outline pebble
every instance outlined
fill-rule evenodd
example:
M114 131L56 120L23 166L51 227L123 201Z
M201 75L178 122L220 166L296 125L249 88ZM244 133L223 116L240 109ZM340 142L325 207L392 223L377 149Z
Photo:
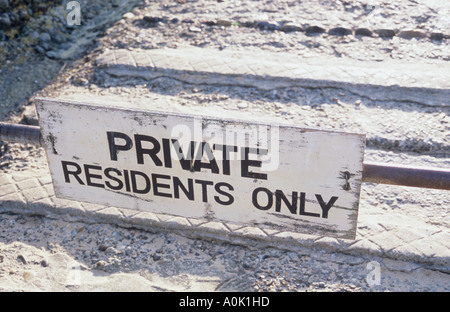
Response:
M319 26L310 26L305 29L306 36L313 36L321 34L325 32L326 30L323 28Z
M11 21L9 15L6 13L4 13L0 15L0 30L8 30L11 26Z
M53 40L53 42L58 43L58 44L62 43L66 41L66 37L62 35L62 34L58 32L54 32L51 36Z
M410 39L417 38L415 39L425 38L428 36L423 32L415 30L403 30L398 33L397 36L398 37L405 39Z
M280 28L280 26L275 22L264 21L261 21L253 23L253 25L257 25L255 27L260 29L261 30L267 30L272 31L281 29Z
M9 9L9 0L0 0L0 12L3 12Z
M135 16L132 12L128 12L124 14L123 17L125 19L131 19L135 17Z
M439 41L444 39L445 37L446 36L442 33L436 32L434 32L430 34L430 38L431 40L435 40Z
M43 259L42 261L41 259L40 265L43 267L48 267L49 265L49 263L47 259Z
M223 19L218 19L216 23L218 26L222 26L227 27L231 26L233 23L232 21Z
M240 21L239 24L242 27L252 28L256 27L256 26L258 22L250 21Z
M120 5L120 0L112 0L111 5L113 7L119 7Z
M75 85L84 86L88 85L89 84L89 80L83 77L78 77L76 78L75 78L73 82Z
M106 253L111 254L116 254L116 255L121 253L121 251L111 246L110 246L106 248L105 251Z
M281 28L282 31L287 32L303 31L303 30L302 26L294 23L285 23Z
M211 27L214 26L225 26L223 25L218 25L216 21L208 20L206 21L202 21L201 24L204 25Z
M35 277L35 273L31 271L24 271L23 276L23 277L25 281L29 281L31 280Z
M358 36L366 36L371 37L373 35L372 31L366 28L357 28L355 31L355 35Z
M159 23L163 21L163 19L159 17L148 16L144 16L143 19L147 24L148 27L157 27Z
M102 260L98 261L97 261L94 266L96 268L102 268L106 266L107 266L108 263L106 261Z
M201 29L198 27L194 26L190 26L189 29L190 32L194 32L197 33L201 32Z
M17 260L23 264L27 264L27 261L23 255L18 255L17 258Z
M15 26L19 24L20 20L20 16L16 12L12 11L10 12L9 13L9 17L11 22L11 26Z
M99 245L98 249L101 251L106 251L107 250L109 246L105 244L100 244L102 245Z
M40 36L40 46L45 50L49 50L50 48L51 41L51 37L49 33L43 32Z
M240 109L246 109L248 106L249 105L245 102L242 102L238 103L237 107Z
M336 36L346 36L352 34L353 32L352 30L347 28L341 27L335 27L337 28L333 28L328 31L328 34Z
M378 29L374 32L377 33L379 37L384 38L391 38L395 36L395 31L391 29Z

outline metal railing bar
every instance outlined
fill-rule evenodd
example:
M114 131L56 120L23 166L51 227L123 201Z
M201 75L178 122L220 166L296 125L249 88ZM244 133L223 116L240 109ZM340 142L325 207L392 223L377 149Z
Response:
M370 183L384 184L436 189L446 190L450 190L450 169L405 166L371 163L363 163L363 170L362 181Z
M33 144L34 145L41 145L41 134L40 127L20 124L15 124L0 122L0 141L12 142Z
M362 181L369 183L396 185L413 187L437 189L446 190L450 190L450 169L418 167L363 162L363 168ZM26 143L32 144L40 146L42 141L41 131L39 127L19 124L15 124L0 122L0 141Z

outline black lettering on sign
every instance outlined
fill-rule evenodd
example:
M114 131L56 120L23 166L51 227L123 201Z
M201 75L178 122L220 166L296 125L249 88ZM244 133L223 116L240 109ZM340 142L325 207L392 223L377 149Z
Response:
M110 159L116 161L117 161L117 157L118 151L124 151L129 150L131 149L133 145L132 141L130 137L123 133L117 132L107 132L107 136L109 147L110 155ZM123 145L118 145L116 142L116 137L125 141Z
M216 192L228 198L228 200L226 201L222 200L219 196L214 196L215 201L220 204L223 205L231 205L234 201L234 200L233 196L229 193L223 190L222 187L224 187L228 188L229 191L233 191L234 190L233 186L227 183L223 182L219 182L214 185Z
M193 168L194 171L201 171L202 168L210 169L212 173L218 174L219 173L219 169L209 144L205 142L202 142L201 146L198 151L198 152ZM202 162L201 160L203 157L204 153L206 153L208 160L208 162Z
M144 164L144 155L146 154L150 156L156 166L162 166L162 162L161 161L157 155L161 148L160 144L159 143L155 138L150 136L144 135L135 134L135 138L137 162L139 164ZM143 148L142 143L143 142L148 142L152 144L152 148Z
M119 169L113 168L106 168L104 172L106 177L110 180L114 180L113 181L118 184L115 186L109 181L105 181L105 185L109 188L113 190L119 190L123 188L123 182L118 178L110 174L113 172L118 176L122 176L122 174Z
M163 179L170 180L171 177L167 175L156 174L152 174L152 178L154 194L155 196L159 196L171 198L172 196L171 194L165 193L159 191L160 188L169 189L170 189L170 185L169 184L165 184L158 182L158 179Z
M216 182L205 180L187 178L183 182L179 177L168 175L153 173L152 174L134 170L121 170L111 167L103 168L99 165L87 164L80 165L74 162L68 161L61 161L62 168L66 183L73 183L84 186L93 187L104 188L115 191L145 195L179 199L186 198L191 201L198 200L207 203L213 200L217 203L224 206L230 205L234 203L234 198L232 194L234 188L231 184L224 182ZM153 187L153 193L150 192Z
M300 215L303 215L313 217L320 217L320 214L316 213L308 212L305 211L305 198L306 194L303 192L301 192L300 195Z
M260 210L268 210L272 207L273 203L273 195L271 191L270 192L267 188L261 187L259 187L255 189L252 194L252 202L255 207ZM267 203L265 206L261 205L258 199L258 193L259 193L262 192L266 193L267 197Z
M90 165L85 164L84 167L86 179L86 182L88 186L92 186L102 188L104 188L104 185L99 183L95 183L90 179L102 179L102 175L96 174L92 174L90 170L102 170L102 166Z
M218 150L222 151L222 164L223 168L222 168L224 176L225 175L230 175L230 163L231 157L230 153L233 152L237 152L239 147L228 145L214 144L213 146L214 150Z
M144 173L138 171L130 170L130 175L132 190L133 193L142 194L147 194L150 190L151 186L149 177ZM138 186L137 176L139 176L143 179L145 183L143 188L139 189Z
M165 138L163 138L162 141L163 150L164 160L164 166L167 168L172 168L172 162L170 146L170 140Z
M323 214L306 211L306 192L301 192L299 193L295 191L290 194L291 200L288 197L282 190L276 190L274 193L263 187L257 187L252 194L252 202L255 208L265 211L270 210L273 206L274 202L273 198L275 195L275 211L281 213L285 212L285 206L291 214L297 214L297 209L299 208L298 214L304 216L320 218L328 218L328 213L339 197L334 196L326 203L320 194L315 194L315 195ZM259 195L262 193L266 195ZM265 196L268 199L264 199Z
M181 145L178 140L174 139L172 139L172 143L174 147L178 157L179 162L182 168L182 169L190 171L194 170L191 167L192 161L194 158L195 146L196 146L195 142L191 141L189 147L188 151L186 156L185 156L181 147Z
M266 155L268 151L268 150L264 149L244 147L242 147L241 150L242 159L241 162L241 176L244 177L250 177L248 178L267 180L267 174L250 171L249 172L249 167L261 167L262 161L252 160L249 159L249 155L250 153L258 155Z
M212 185L215 184L211 181L201 180L195 180L195 183L201 184L202 188L202 201L205 203L209 202L208 201L207 191L207 187L208 185Z
M173 177L174 193L174 197L176 198L180 198L180 194L179 190L181 189L187 198L192 201L194 200L194 194L193 179L189 178L188 179L188 188L185 187L182 183L178 177Z
M331 197L331 198L328 203L324 204L326 203L323 201L321 194L317 194L315 195L321 207L322 211L322 218L328 218L328 212L330 209L334 204L338 198L338 197L335 196Z
M70 161L61 161L64 178L66 183L75 183L92 187L107 188L116 191L123 190L137 194L148 194L153 186L153 196L179 199L183 197L191 201L195 201L195 184L200 186L200 197L202 202L207 203L212 199L219 204L226 206L234 203L234 198L231 192L234 191L234 187L228 183L188 178L183 182L179 177L154 173L148 175L144 172L132 170L121 170L109 167L104 169L100 165L85 164L81 165ZM287 195L281 190L272 191L264 187L258 187L252 191L252 204L257 210L267 211L274 207L276 213L287 213L317 218L328 218L329 212L338 200L338 196L332 196L327 202L321 194L314 194L322 214L306 210L306 193L294 191ZM117 136L127 141L121 134L114 133L109 135L114 143ZM114 144L114 150L124 150L126 146ZM154 151L141 148L143 154L149 153L150 157ZM147 140L147 137L138 137L137 141ZM209 194L213 191L213 195Z
M297 210L298 192L292 192L292 202L291 204L285 195L281 190L276 190L275 194L276 200L276 206L275 210L278 212L282 211L281 210L281 202L282 200L292 214L297 214Z
M131 137L124 133L112 131L107 131L107 136L110 158L113 162L118 160L118 153L122 151L129 151L134 147L137 165L147 165L149 160L157 167L173 168L174 159L178 159L180 165L183 170L194 172L199 172L206 169L215 174L231 175L231 169L230 163L232 154L240 152L241 158L239 162L240 166L240 176L246 178L266 180L269 179L267 173L257 172L253 168L262 168L262 161L251 159L253 155L267 155L269 150L251 147L240 147L232 145L213 144L212 146L207 142L200 142L192 141L188 142L187 150L183 151L180 142L176 139L163 138L159 139L149 135L135 134ZM219 151L222 155L222 172L221 172L213 151ZM129 176L124 173L125 185L129 187ZM172 158L173 153L177 158ZM71 175L76 176L72 171Z
M128 170L124 170L125 187L125 188L127 192L130 192L131 191L130 184L130 182Z
M80 166L76 163L67 161L62 161L63 173L64 173L65 181L66 183L70 183L70 175L74 176L76 180L77 180L79 184L84 185L84 183L79 176L81 174L82 170ZM69 166L74 167L75 167L75 170L69 170Z

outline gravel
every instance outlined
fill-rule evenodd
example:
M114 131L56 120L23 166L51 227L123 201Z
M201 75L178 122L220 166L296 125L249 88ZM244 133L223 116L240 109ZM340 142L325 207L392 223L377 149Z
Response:
M67 24L67 13L71 11L66 8L68 0L59 1L14 1L14 6L10 6L7 12L2 13L0 8L0 99L0 118L6 118L14 116L18 109L29 103L29 98L48 83L66 66L66 62L77 59L83 55L92 45L95 39L108 27L123 16L123 14L133 8L140 1L136 0L119 1L111 0L106 1L102 0L89 1L85 0L78 1L81 7L82 21L80 26Z
M417 265L385 259L353 256L325 252L319 249L304 249L300 253L272 248L261 250L255 246L241 246L226 244L216 241L192 240L170 233L152 233L135 229L126 229L108 224L94 224L56 220L40 217L0 214L0 290L5 291L195 291L249 291L253 292L292 291L430 291L445 289L447 280L446 274L423 268ZM368 263L378 263L382 282L378 285L368 282L372 270ZM427 279L419 280L426 274Z
M331 1L327 2L311 0L301 2L268 0L259 2L226 1L217 3L216 1L180 3L163 3L147 1L145 10L135 9L129 17L127 27L111 29L107 33L115 32L107 38L110 47L147 48L176 47L188 45L221 49L228 48L235 50L267 50L288 52L304 56L321 54L367 60L404 59L415 61L419 59L430 61L437 59L448 60L448 44L445 39L435 41L430 38L424 39L438 33L447 39L448 21L444 17L449 7L439 2L413 1L405 1L399 4L383 4L373 9L372 14L367 14L368 3L361 1L353 1L349 10L349 3L344 1ZM354 36L356 30L363 28L368 29L362 32L367 36ZM224 26L224 13L228 26ZM135 32L135 27L139 27L139 32ZM368 31L373 35L367 38ZM412 40L405 40L401 37L406 37ZM400 32L401 38L395 35ZM415 12L414 17L409 12Z

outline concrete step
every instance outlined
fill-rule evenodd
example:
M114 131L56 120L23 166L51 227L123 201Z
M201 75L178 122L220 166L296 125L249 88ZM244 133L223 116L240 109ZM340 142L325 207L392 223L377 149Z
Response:
M387 62L357 61L348 59L319 57L305 58L290 54L263 52L227 51L193 48L177 49L131 50L122 49L105 51L95 62L111 76L137 77L149 80L166 77L193 84L226 85L256 88L266 90L295 87L312 88L341 88L372 100L409 102L434 106L448 106L450 97L450 62L418 63L392 61Z
M136 228L151 231L168 231L192 238L212 239L233 244L271 246L296 251L317 248L333 252L371 257L381 257L416 263L416 264L444 272L450 272L450 233L447 227L429 223L413 215L407 215L403 209L399 211L382 211L379 206L369 210L371 198L384 187L397 188L397 193L402 187L377 185L377 186L366 185L362 190L361 198L366 207L359 212L357 236L355 240L339 239L286 231L262 229L252 226L239 226L230 223L210 221L141 211L55 198L51 177L47 168L42 168L25 172L15 171L7 173L0 172L0 213L10 213L28 215L39 215L51 218L60 218L67 221L80 221L90 223L109 223L128 228ZM424 198L432 192L444 197L445 191L423 189L423 191L413 190L422 194ZM411 191L403 188L404 194ZM40 161L45 162L44 156Z

